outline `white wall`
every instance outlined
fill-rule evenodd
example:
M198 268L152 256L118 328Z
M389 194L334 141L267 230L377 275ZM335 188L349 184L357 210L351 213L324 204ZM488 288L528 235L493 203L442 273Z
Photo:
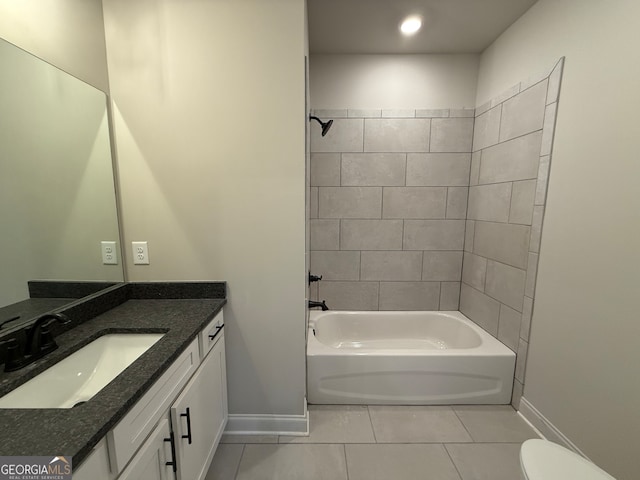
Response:
M473 108L475 104L476 83L478 71L479 54L440 55L316 55L310 57L310 82L312 109L365 109L370 108L397 109L436 108Z
M304 0L262 0L187 2L180 0L104 0L109 71L114 111L126 254L131 258L130 241L149 241L150 266L137 266L129 262L128 278L133 281L156 280L228 280L228 304L225 310L230 414L302 415L305 390L305 183Z
M105 92L108 92L108 81L101 0L1 0L0 5L0 37L41 58Z
M477 101L478 105L525 77L549 69L559 57L566 56L550 179L548 203L544 224L524 397L594 461L620 480L637 479L640 463L637 453L640 431L638 365L640 358L640 323L638 315L640 220L640 164L637 153L640 134L637 112L640 101L640 52L637 39L640 26L640 3L635 0L602 1L594 0L541 0L481 55Z

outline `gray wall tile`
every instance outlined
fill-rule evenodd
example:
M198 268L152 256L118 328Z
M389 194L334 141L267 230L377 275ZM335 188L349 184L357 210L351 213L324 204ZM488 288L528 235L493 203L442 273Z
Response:
M425 251L423 254L422 281L460 281L461 277L462 263L462 251Z
M468 192L469 191L468 187L448 187L447 195L446 218L449 219L466 219Z
M340 219L312 219L310 222L310 250L339 250L340 246Z
M486 331L496 337L498 332L500 304L499 302L467 285L462 282L460 300L460 311Z
M509 215L509 222L528 225L531 225L533 212L536 184L536 180L527 180L513 183L510 212Z
M465 230L464 251L469 252L473 251L474 238L475 230L475 221L471 220L466 220Z
M533 310L533 299L526 296L524 297L523 310L521 324L520 337L526 341L529 341L531 322Z
M533 179L537 178L542 132L538 131L534 133L505 142L482 151L479 179L480 184Z
M516 363L515 374L516 378L519 382L524 383L525 374L526 370L526 362L528 350L528 343L520 339L518 347Z
M364 152L429 152L430 125L431 119L365 119L365 133Z
M416 117L422 118L450 117L450 109L417 109L416 112Z
M554 103L547 106L545 112L540 153L542 156L551 154L552 150L555 127L557 107L557 103Z
M436 118L431 121L431 135L430 152L471 152L474 124L474 119L470 118Z
M470 157L469 153L428 153L424 154L407 154L407 175L406 182L408 186L467 186L469 181Z
M472 186L478 185L479 181L480 168L482 151L480 150L473 153L472 156L470 172L469 181L469 185Z
M341 227L341 237L340 244L342 250L402 250L403 220L357 220L343 219Z
M558 101L561 83L563 69L564 63L564 57L559 60L559 61L552 71L549 77L549 82L546 101L547 104L553 103Z
M484 222L477 221L475 226L474 247L474 253L495 260L523 269L525 269L528 261L528 248L530 232L530 227L526 226L508 224Z
M462 281L480 291L484 291L487 263L487 259L483 257L465 252L464 254L462 274Z
M459 307L460 287L460 282L441 282L440 287L440 301L439 310L450 310L457 311Z
M380 297L379 306L380 310L439 310L440 285L438 282L380 282Z
M382 214L383 218L411 218L424 219L445 218L446 206L447 187L385 187L383 193L383 209Z
M363 251L361 255L361 268L360 279L365 280L409 281L421 280L422 271L422 252L416 251Z
M329 119L342 118L347 118L348 114L347 109L317 109L312 111L312 115L319 117L321 120L325 121Z
M412 250L463 250L465 222L464 220L405 220L403 243L405 249Z
M520 405L523 394L523 384L514 378L512 393L512 400L511 404L515 410L519 410Z
M536 253L540 251L541 232L542 228L544 210L544 206L534 206L533 213L531 230L530 239L529 251Z
M450 109L449 117L450 116L451 117L474 118L475 116L475 109Z
M488 260L485 287L485 293L505 304L520 312L523 310L523 301L526 277L526 271L508 265L490 260Z
M358 280L360 277L360 252L356 251L310 251L310 270L316 275L322 275L324 280Z
M494 107L501 103L502 103L520 93L520 83L514 85L501 93L491 100L491 106Z
M547 81L543 81L535 85L504 102L503 106L500 130L500 142L504 141L542 129L544 117L545 103L547 88Z
M382 109L382 118L416 118L416 111L411 109Z
M538 253L529 253L527 270L526 274L525 295L532 298L535 298L535 288L537 276L538 258Z
M318 295L320 300L326 300L327 305L333 310L378 310L378 304L379 282L351 282L329 281L324 280L320 282Z
M340 186L340 173L341 153L312 153L310 157L310 186Z
M469 191L468 218L475 220L480 220L500 222L508 222L512 190L512 183L499 183L497 184L483 185L470 187Z
M513 351L517 352L519 340L520 340L521 314L515 310L504 305L501 305L500 310L498 334L498 340L499 340Z
M310 190L310 196L309 200L310 204L310 217L311 219L319 217L318 216L318 187L311 187Z
M314 120L311 124L310 131L312 152L363 152L364 124L364 120L360 119L340 119L336 118L331 128L325 137L321 137L321 127Z
M382 209L382 187L319 187L319 218L380 218Z
M540 159L536 187L534 205L544 205L546 201L546 197L549 174L550 162L550 156L542 156Z
M348 116L351 118L381 118L381 109L348 109Z
M344 153L342 157L341 180L343 186L400 186L405 184L406 155L402 153L396 154L381 154L377 153L355 154Z
M500 122L502 106L500 105L476 117L475 122L472 151L477 151L498 143L499 137Z

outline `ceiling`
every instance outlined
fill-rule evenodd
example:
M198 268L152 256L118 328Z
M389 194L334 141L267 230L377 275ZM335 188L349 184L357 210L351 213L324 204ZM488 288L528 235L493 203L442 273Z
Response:
M480 53L538 0L307 0L308 6L310 53L315 54L402 54L431 53ZM399 31L400 22L407 16L414 14L423 16L423 28L412 37L403 37Z

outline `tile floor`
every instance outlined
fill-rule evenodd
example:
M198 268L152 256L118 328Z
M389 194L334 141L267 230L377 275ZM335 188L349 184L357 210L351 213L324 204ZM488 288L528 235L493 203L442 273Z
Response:
M510 406L345 406L311 405L309 409L310 433L309 437L224 435L205 480L396 480L521 480L519 461L519 447L524 440L538 437Z

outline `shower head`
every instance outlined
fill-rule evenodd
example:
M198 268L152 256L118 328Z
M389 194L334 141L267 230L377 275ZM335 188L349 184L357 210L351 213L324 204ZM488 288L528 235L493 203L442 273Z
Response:
M331 127L333 123L333 120L329 120L326 122L322 122L318 117L310 115L308 120L315 120L320 124L322 128L322 133L320 134L324 137L327 133Z

